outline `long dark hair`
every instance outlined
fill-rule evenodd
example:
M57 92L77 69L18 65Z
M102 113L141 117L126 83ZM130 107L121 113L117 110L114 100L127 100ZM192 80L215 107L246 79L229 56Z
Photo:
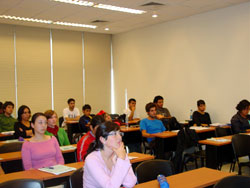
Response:
M115 131L121 130L120 129L119 125L115 124L117 123L109 122L105 122L101 124L100 124L97 129L96 132L96 137L94 142L90 144L89 148L88 149L87 154L85 156L86 159L87 155L94 151L101 150L102 150L104 146L103 145L101 141L100 142L100 137L104 137L102 138L107 139L108 136L110 132Z
M23 105L19 107L18 112L18 116L17 120L20 121L22 121L22 114L23 114L25 109L28 109L30 114L31 112L31 111L29 107L25 105Z

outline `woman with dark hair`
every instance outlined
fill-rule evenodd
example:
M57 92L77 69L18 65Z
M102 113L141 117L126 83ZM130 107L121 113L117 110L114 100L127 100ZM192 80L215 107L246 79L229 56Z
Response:
M56 137L58 141L60 146L70 145L70 144L67 133L65 131L63 128L59 128L56 124L58 119L58 117L55 111L51 110L48 110L44 113L47 118L48 123L47 130L45 133L45 135L54 136Z
M31 112L29 107L25 105L23 105L19 107L18 112L18 117L17 120L19 121L14 124L14 129L15 133L14 134L15 138L20 138L18 137L26 138L30 138L33 134L31 124L30 122Z
M89 151L85 161L84 169L83 182L83 188L93 188L97 187L108 188L120 188L122 185L129 188L134 186L137 180L132 169L131 164L125 151L119 126L117 124L110 122L106 122L99 125L96 131L96 136L95 143Z
M42 168L43 167L47 167L59 164L64 164L64 160L58 143L56 138L53 135L52 137L44 134L47 128L47 120L46 116L42 113L36 113L32 116L31 125L34 130L34 135L29 141L25 141L22 146L22 151L21 149L22 156L23 166L25 170Z
M206 105L204 100L198 100L197 103L197 109L198 107L197 111L194 112L192 116L193 118L193 122L195 126L209 126L210 123L211 125L211 121L209 113L206 112Z
M250 115L248 114L250 109L250 102L247 100L243 100L239 102L239 103L236 107L236 109L239 111L231 118L232 130L234 134L242 133L246 132L246 129L250 129Z

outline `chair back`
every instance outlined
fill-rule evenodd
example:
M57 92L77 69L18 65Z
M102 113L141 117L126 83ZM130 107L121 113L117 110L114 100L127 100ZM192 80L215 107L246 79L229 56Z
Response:
M245 156L250 155L250 136L248 135L241 134L237 134L232 137L232 144L235 156L236 156L236 158Z
M83 168L81 168L77 170L70 176L69 180L70 184L70 188L82 188L83 186Z
M42 181L33 179L15 179L17 180L12 180L5 182L4 182L0 184L0 188L43 188L45 187Z
M13 142L11 143L6 143L0 146L0 153L7 153L12 152L21 151L22 146L23 142Z
M167 177L174 174L174 169L173 165L171 161L156 159L154 160L148 160L141 163L136 167L135 171L137 178L138 183L141 183L153 180L155 180L159 174L161 174Z
M231 129L220 127L216 127L215 130L215 136L217 137L221 137L225 136L232 135Z
M119 118L119 114L109 114L112 120L115 120Z
M250 177L244 176L228 176L230 177L226 177L222 179L218 182L215 184L213 188L249 188L250 186Z
M59 116L59 127L62 127L62 123L64 122L64 119L62 115L60 118Z

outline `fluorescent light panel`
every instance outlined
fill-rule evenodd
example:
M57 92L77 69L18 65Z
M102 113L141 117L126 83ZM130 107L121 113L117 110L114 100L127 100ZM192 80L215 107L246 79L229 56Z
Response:
M66 3L78 5L91 7L104 9L109 10L123 12L135 14L141 14L146 13L146 11L134 9L122 7L110 5L105 4L101 4L87 1L77 0L50 0L52 1Z
M90 28L94 29L98 26L93 25L81 24L77 23L73 23L57 21L56 22L49 20L45 20L30 18L20 17L5 15L0 15L0 18L10 19L14 20L23 21L33 22L49 24L62 25L66 26L79 27Z

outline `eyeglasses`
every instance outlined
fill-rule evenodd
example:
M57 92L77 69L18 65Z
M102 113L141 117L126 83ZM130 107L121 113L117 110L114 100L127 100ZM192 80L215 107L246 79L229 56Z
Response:
M109 133L108 136L113 136L120 135L122 138L124 135L124 133L119 131L113 131Z

